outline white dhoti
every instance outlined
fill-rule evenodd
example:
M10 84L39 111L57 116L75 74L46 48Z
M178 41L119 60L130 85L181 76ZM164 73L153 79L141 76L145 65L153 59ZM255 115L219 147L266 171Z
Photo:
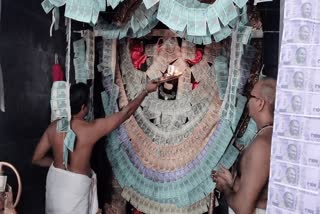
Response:
M46 186L46 214L96 214L98 211L98 206L96 182L96 176L93 171L92 179L85 175L75 173L61 169L57 168L52 165L49 170L47 175Z
M265 214L266 212L266 210L258 208L257 207L253 213L254 214ZM229 206L228 211L228 213L231 214L235 214L235 213Z

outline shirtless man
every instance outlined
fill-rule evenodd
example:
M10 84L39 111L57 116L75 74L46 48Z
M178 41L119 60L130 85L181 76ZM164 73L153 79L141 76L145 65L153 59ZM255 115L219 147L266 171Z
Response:
M34 152L32 163L44 167L50 167L47 177L46 198L46 213L88 213L89 205L85 207L83 212L78 210L79 204L86 204L81 201L77 201L78 205L76 204L72 207L72 202L68 201L64 202L62 196L57 194L53 200L50 194L50 188L54 188L57 193L60 192L54 186L67 188L73 185L73 181L67 182L69 174L73 174L69 177L75 178L80 175L82 180L89 179L88 186L90 186L92 172L90 164L91 152L96 142L102 137L106 135L119 126L133 114L140 105L146 96L157 89L158 84L154 82L149 82L144 90L133 100L119 112L115 113L109 117L97 119L90 122L85 121L84 118L88 112L87 104L89 99L89 88L83 83L79 83L71 86L70 91L70 103L72 119L71 120L71 128L76 135L76 141L74 145L74 151L69 153L69 163L65 164L63 160L63 153L65 133L56 131L58 121L52 122L42 136ZM85 185L78 187L75 185L72 191L79 191L76 189L85 189ZM46 154L51 148L53 152L53 159ZM60 210L64 206L71 206L69 210ZM84 197L78 196L84 198L89 198L89 195ZM61 191L69 192L66 189ZM60 176L62 181L58 181ZM57 201L54 205L51 204ZM53 174L60 174L58 175L51 175Z
M241 153L236 173L234 176L226 169L222 165L220 170L213 173L213 179L216 184L216 188L223 193L229 206L229 213L243 214L258 213L264 213L266 208L267 196L267 188L269 173L272 130L273 117L275 97L276 84L275 80L267 78L257 82L252 90L248 101L249 113L252 118L256 122L258 131L251 144Z

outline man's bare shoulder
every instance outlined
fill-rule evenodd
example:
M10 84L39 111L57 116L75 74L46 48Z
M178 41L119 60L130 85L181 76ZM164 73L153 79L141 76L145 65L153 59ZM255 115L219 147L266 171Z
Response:
M258 135L253 141L247 149L247 152L246 150L247 155L253 158L253 159L257 157L257 158L260 157L260 158L264 157L268 158L270 156L271 146L271 135Z
M52 133L56 131L57 124L59 120L54 120L56 121L51 122L48 127L46 131L50 133Z
M252 144L254 146L258 148L263 147L271 147L271 135L270 135L264 134L266 135L258 135L254 140Z
M56 140L54 139L63 139L65 135L65 132L61 132L57 131L57 124L59 120L56 120L52 122L51 123L48 127L46 131L47 134L50 140L50 141L55 142Z
M88 122L84 120L73 120L71 123L71 127L72 129L75 133L77 137L77 139L81 142L90 143L95 143L96 139L92 139L92 136L94 136L96 131L95 127L94 126L94 120L89 122Z
M87 128L90 128L92 126L92 122L88 122L84 120L72 120L71 122L71 126L72 130L76 132L78 131L83 132L87 132L91 130Z

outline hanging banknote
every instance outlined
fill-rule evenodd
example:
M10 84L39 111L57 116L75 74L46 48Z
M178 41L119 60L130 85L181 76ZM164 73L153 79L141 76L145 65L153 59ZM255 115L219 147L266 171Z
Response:
M67 82L63 81L55 81L53 84L51 91L51 98L50 102L51 110L51 121L62 118L70 118L71 116L70 108L69 93L69 85Z

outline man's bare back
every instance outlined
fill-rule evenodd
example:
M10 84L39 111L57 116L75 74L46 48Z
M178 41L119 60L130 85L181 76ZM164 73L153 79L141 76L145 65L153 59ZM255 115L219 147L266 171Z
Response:
M69 163L67 164L68 170L73 172L90 176L91 172L91 168L90 163L91 153L95 142L92 142L84 136L91 134L87 132L87 127L91 125L87 121L76 119L71 120L71 129L75 132L76 136L76 140L74 148L74 151L69 153ZM50 125L47 130L48 138L52 147L54 160L53 165L58 168L65 169L65 166L63 160L63 146L64 140L66 133L64 132L57 132L56 129L57 121L56 121Z
M56 132L58 120L51 123L42 136L35 150L32 160L33 164L45 167L49 167L52 163L56 168L66 169L72 172L91 176L91 171L90 160L93 147L98 140L118 127L133 114L140 105L146 96L157 89L159 83L153 82L149 82L144 90L133 100L128 103L122 110L104 118L99 118L89 122L85 121L84 118L88 113L87 102L88 102L89 90L85 84L76 83L74 90L70 89L70 101L72 118L70 124L71 128L76 136L76 140L73 152L69 152L68 164L65 164L63 159L64 149L64 140L66 136L66 132ZM51 148L53 152L53 158L47 155L47 153Z

